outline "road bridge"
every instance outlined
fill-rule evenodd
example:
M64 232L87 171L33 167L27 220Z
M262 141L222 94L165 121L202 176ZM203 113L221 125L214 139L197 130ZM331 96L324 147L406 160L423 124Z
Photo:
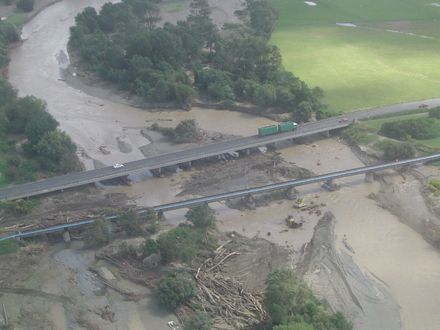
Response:
M189 208L207 203L215 202L237 198L255 194L269 192L277 190L306 185L346 177L406 166L421 164L440 159L440 153L429 156L420 157L412 159L370 166L356 168L334 172L303 179L292 180L246 189L187 200L152 207L156 212L161 213L168 211L184 208ZM70 223L57 225L51 227L31 230L12 234L6 236L0 237L0 241L13 238L23 238L42 235L77 228L94 222L94 219L87 219ZM113 221L118 219L118 215L106 216L106 220ZM137 211L141 214L147 212L147 209L141 209Z
M177 165L226 153L239 151L266 145L290 139L298 138L339 129L348 126L354 120L359 120L416 109L420 103L413 102L384 107L357 111L344 115L307 123L300 125L296 131L262 137L257 135L208 144L197 147L159 155L136 161L125 163L124 167L115 169L111 166L93 170L73 173L24 184L12 186L0 189L0 201L11 200L35 196L57 191L124 176L141 171L158 169L169 166ZM440 99L424 100L424 102L429 108L440 104Z

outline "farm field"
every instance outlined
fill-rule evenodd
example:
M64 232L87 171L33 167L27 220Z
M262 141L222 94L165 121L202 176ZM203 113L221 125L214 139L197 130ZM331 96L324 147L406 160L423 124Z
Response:
M410 0L337 0L315 1L316 6L311 6L299 0L271 0L279 13L278 25L271 40L281 49L284 66L312 86L320 86L325 92L325 101L332 110L347 112L351 110L431 98L440 96L440 8L440 2L436 5L430 1Z

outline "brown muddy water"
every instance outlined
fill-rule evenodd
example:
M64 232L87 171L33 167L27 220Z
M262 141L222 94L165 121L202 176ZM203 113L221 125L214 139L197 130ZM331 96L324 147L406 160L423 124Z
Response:
M189 111L147 112L119 103L91 96L84 92L71 87L61 80L61 70L69 65L66 48L69 27L73 24L75 15L86 6L98 7L107 1L101 0L61 1L46 9L26 25L23 30L24 43L11 52L10 79L21 95L32 94L47 101L49 110L60 123L61 128L69 134L78 145L87 168L93 168L92 158L106 164L144 158L139 148L150 142L140 134L140 130L156 121L173 125L181 120L195 118L203 129L234 135L250 135L255 133L257 127L267 124L269 120L233 112L196 109ZM354 250L353 259L365 272L369 272L385 283L401 307L401 316L404 329L440 329L440 255L416 233L367 197L372 192L379 190L378 183L366 184L361 176L340 180L343 189L333 193L325 192L317 185L301 188L300 192L310 199L317 193L320 201L327 204L326 210L332 211L336 217L337 244L340 249L346 249L341 242L344 234ZM213 204L219 215L219 228L226 230L233 230L250 237L258 235L296 250L311 237L317 218L307 218L303 229L285 231L284 218L294 211L288 201L279 203L275 202L254 211L238 211L229 209L222 203ZM334 140L328 138L309 145L298 145L281 150L281 154L286 160L319 173L343 169L362 165L349 148ZM153 178L129 187L115 188L114 191L125 192L140 205L149 206L177 200L183 176L179 174L170 178L159 179ZM167 214L169 223L182 222L184 211L178 211ZM147 321L137 316L128 318L127 323L136 328ZM118 139L131 146L131 151L122 152L118 147ZM98 150L103 145L111 154L104 154ZM51 312L56 314L60 311L56 308ZM60 326L64 323L64 319L59 319Z
M150 143L140 133L140 129L150 125L157 120L174 125L185 119L196 119L202 129L236 135L254 135L258 127L271 122L267 119L254 117L236 112L201 109L194 109L188 112L181 110L153 113L88 95L67 85L62 79L62 69L67 68L69 61L66 48L69 34L69 27L73 24L75 15L87 6L99 7L107 1L103 0L95 0L89 1L82 0L78 1L62 1L46 9L24 26L22 37L25 41L22 45L12 50L9 71L10 82L19 90L20 95L32 94L46 101L49 111L60 123L60 128L68 133L79 147L81 157L88 169L93 167L92 158L108 165L117 162L123 162L144 158L139 148ZM132 150L122 152L118 147L118 140L130 145ZM103 146L111 153L105 155L98 149Z

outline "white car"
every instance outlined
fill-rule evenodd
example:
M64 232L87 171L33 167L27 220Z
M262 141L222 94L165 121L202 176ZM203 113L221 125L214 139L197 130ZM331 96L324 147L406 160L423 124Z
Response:
M122 168L125 166L123 164L117 163L113 165L114 170L115 169Z

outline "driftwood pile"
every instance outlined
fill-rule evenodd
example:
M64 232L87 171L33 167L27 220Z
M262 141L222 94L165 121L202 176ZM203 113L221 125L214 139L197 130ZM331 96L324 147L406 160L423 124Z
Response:
M194 302L202 305L210 315L215 316L214 323L222 324L226 324L233 329L239 329L248 328L266 318L266 313L262 305L262 299L263 295L260 293L252 293L244 287L242 283L237 280L226 275L222 270L222 266L227 260L240 254L241 253L229 251L222 246L216 250L216 255L204 261L194 274L195 279L199 290Z

